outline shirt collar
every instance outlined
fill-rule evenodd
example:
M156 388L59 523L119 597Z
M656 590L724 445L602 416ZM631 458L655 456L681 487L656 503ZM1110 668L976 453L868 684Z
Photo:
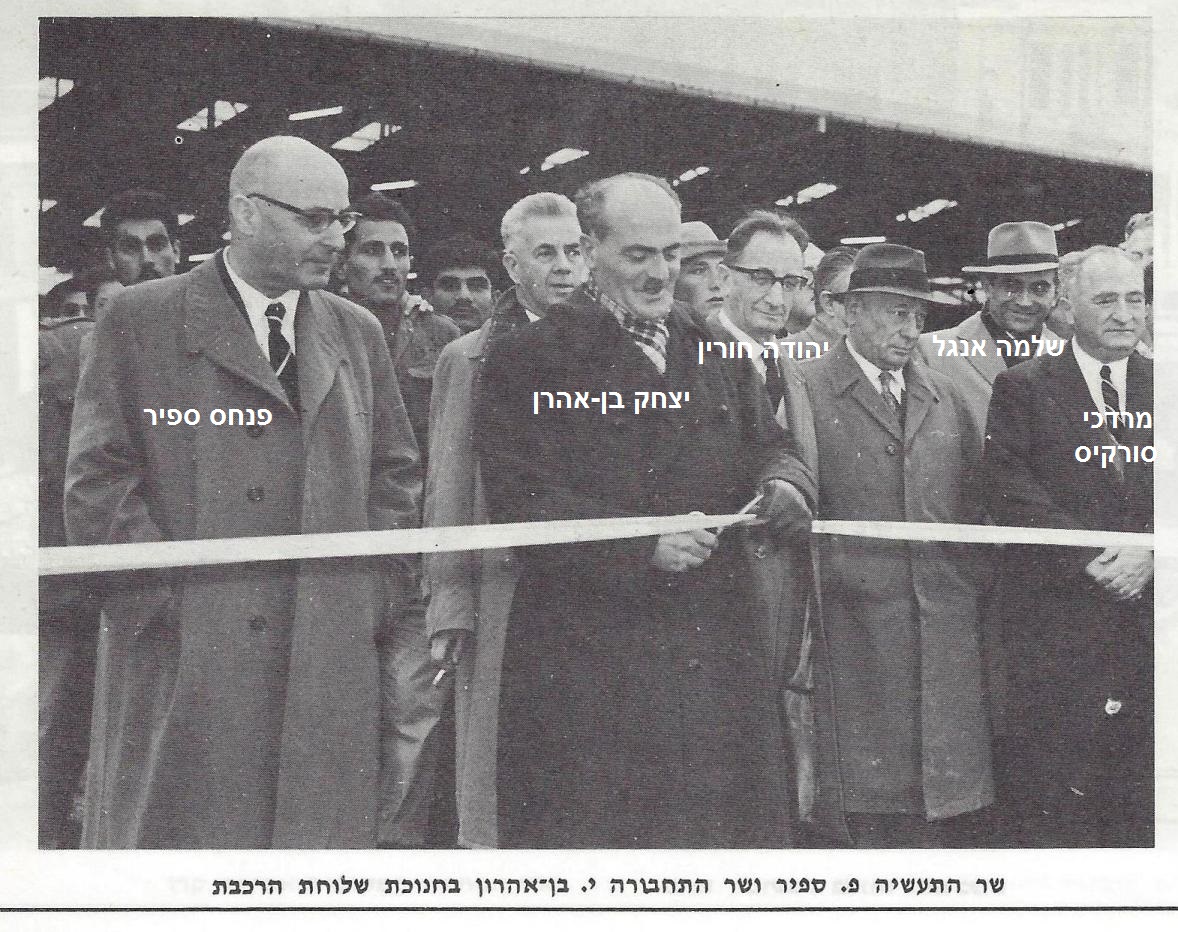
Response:
M1110 367L1112 384L1117 390L1123 411L1126 400L1127 365L1128 357L1106 363L1095 358L1082 349L1074 336L1071 341L1073 353L1093 399L1099 409L1103 409L1103 394L1101 390L1101 382L1100 369L1106 365Z
M252 319L256 314L264 317L266 308L273 303L279 302L283 304L287 313L286 318L292 321L297 308L299 293L298 289L292 289L275 298L271 298L259 291L247 282L237 273L232 264L230 254L230 248L227 247L224 254L226 271L234 285L238 290L247 311Z
M849 336L846 342L848 350L863 372L871 386L878 392L882 393L882 388L879 377L882 370L877 366L862 356L854 347ZM890 370L893 377L893 382L901 392L905 389L905 382L903 370Z
M717 313L717 321L729 332L749 349L749 357L759 374L764 378L766 371L766 364L764 360L764 354L765 348L763 344L759 343L732 322L724 309Z

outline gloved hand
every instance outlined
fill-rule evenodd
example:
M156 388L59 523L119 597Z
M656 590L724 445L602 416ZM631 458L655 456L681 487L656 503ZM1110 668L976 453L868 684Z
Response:
M763 483L759 490L763 498L755 510L757 515L767 523L770 529L792 535L800 534L809 532L812 519L812 513L802 493L790 483L780 479L771 479Z

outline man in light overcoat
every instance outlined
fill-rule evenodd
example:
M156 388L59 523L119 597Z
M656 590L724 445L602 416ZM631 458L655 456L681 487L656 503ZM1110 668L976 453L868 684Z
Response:
M335 159L302 139L274 136L247 149L230 175L231 246L188 273L124 290L97 326L80 381L66 480L66 524L72 544L130 543L397 528L416 524L420 494L417 451L380 326L369 312L324 290L349 224L347 178ZM376 841L379 699L375 635L408 601L409 571L395 558L240 564L137 572L111 585L102 611L83 845L106 848L297 848L372 847ZM174 425L150 414L162 408L199 412L199 423Z

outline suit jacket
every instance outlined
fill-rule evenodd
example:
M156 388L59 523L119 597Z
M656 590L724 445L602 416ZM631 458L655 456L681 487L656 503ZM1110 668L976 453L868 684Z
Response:
M910 811L940 819L978 809L993 800L988 724L983 693L973 556L966 548L938 543L911 543L824 534L819 544L824 626L816 647L816 690L834 688L831 702L815 707L820 740L819 807L828 823L840 788L845 791L847 808L853 811ZM971 474L980 456L980 431L971 420L969 407L947 379L913 360L904 369L907 411L903 428L850 354L844 339L825 356L797 367L809 390L818 445L819 518L925 522L972 521ZM822 715L833 704L834 720Z
M507 632L501 689L498 789L501 845L530 847L775 847L787 841L787 806L780 732L768 666L756 626L750 567L736 539L726 534L708 561L687 573L666 573L652 566L655 538L525 548ZM749 500L761 480L780 476L812 494L813 479L770 414L762 387L712 355L698 362L698 342L707 338L681 309L671 311L666 375L661 375L610 314L581 294L493 348L485 368L475 427L491 513L498 522L736 511ZM533 410L534 391L621 393L623 409ZM635 409L635 391L690 392L678 409Z
M1093 744L1092 735L1111 726L1138 727L1152 715L1152 586L1139 603L1115 602L1083 572L1099 548L1007 546L1000 580L1003 599L1004 633L1011 683L1009 730L1041 750L1078 789L1086 779L1099 780L1102 749ZM1141 532L1153 531L1153 466L1145 462L1128 462L1120 479L1113 468L1101 468L1099 454L1086 463L1077 461L1076 449L1116 443L1103 429L1094 429L1083 418L1095 405L1069 343L1062 357L1036 359L997 376L989 414L982 480L988 511L999 525ZM1152 413L1153 407L1152 363L1135 353L1128 359L1125 410ZM1153 445L1152 425L1124 430L1120 442L1130 448ZM1114 719L1104 709L1110 697L1123 705Z
M999 349L983 322L980 310L953 328L922 335L918 345L921 361L928 367L946 375L954 382L970 406L972 415L979 428L984 430L992 386L996 377L1007 369L1005 358L998 355ZM953 355L943 355L934 339L946 341L966 341L970 355L958 355L961 348L959 342ZM1045 326L1041 340L1053 340L1062 345L1064 340ZM974 342L980 342L985 354L974 355ZM1030 344L1031 353L1037 352L1038 346ZM948 352L947 344L943 349Z
M379 699L374 631L386 611L400 611L408 597L408 573L392 560L331 560L178 569L164 574L141 574L107 599L100 642L84 843L96 847L368 847L375 842ZM98 325L81 375L67 472L65 524L72 544L96 544L410 527L417 525L420 490L417 450L378 322L368 311L322 290L301 295L295 325L302 417L295 412L211 259L188 273L122 290ZM265 425L214 424L217 409L268 409L273 419ZM144 412L161 408L196 409L200 425L169 426Z

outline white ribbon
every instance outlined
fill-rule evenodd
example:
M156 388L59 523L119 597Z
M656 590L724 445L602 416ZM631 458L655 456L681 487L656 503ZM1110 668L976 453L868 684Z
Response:
M258 537L246 537L45 548L39 550L39 575L47 575L254 562L481 550L654 536L703 528L714 529L757 520L753 514L706 515L695 513L687 515L598 519ZM927 542L933 541L990 544L1028 544L1086 547L1135 546L1153 549L1153 534L1062 529L1013 528L965 524L814 520L813 533Z

